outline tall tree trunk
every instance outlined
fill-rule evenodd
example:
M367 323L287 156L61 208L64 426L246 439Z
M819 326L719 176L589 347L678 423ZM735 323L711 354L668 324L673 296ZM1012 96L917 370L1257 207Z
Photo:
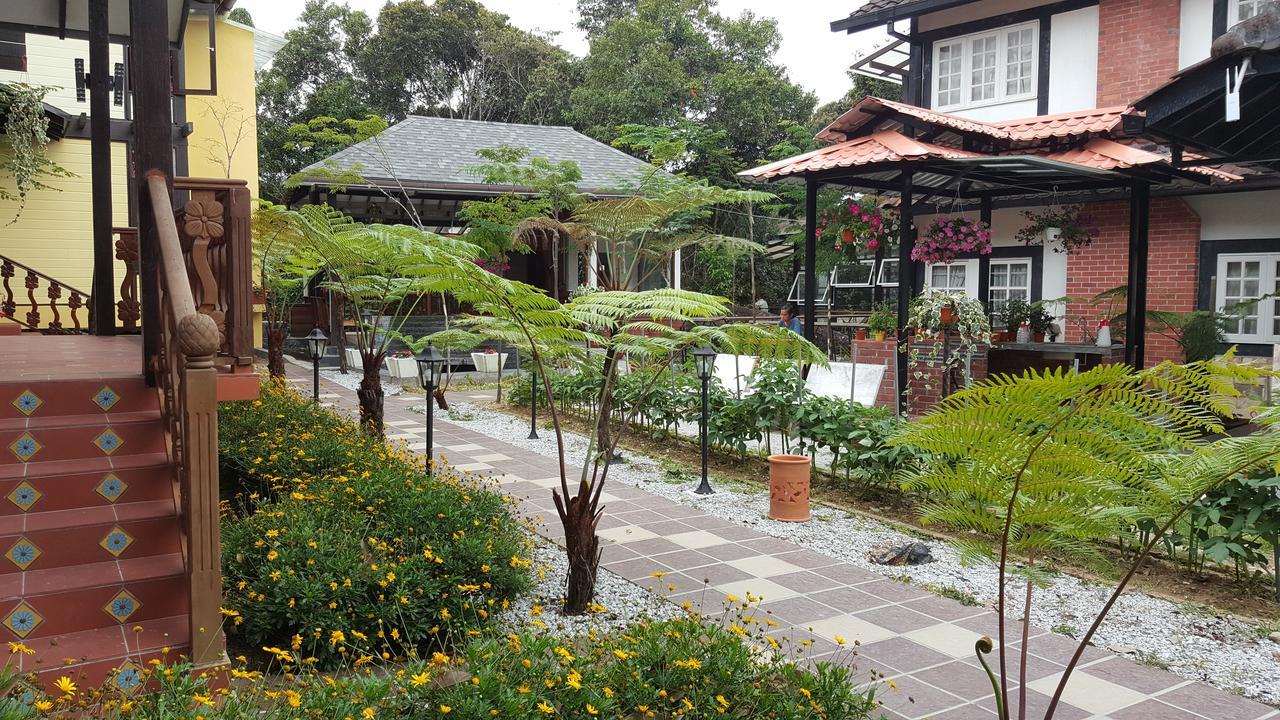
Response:
M284 359L284 345L287 327L281 325L271 324L268 329L267 338L268 370L270 377L274 379L283 379L286 374Z
M449 408L444 388L438 388L433 389L433 396L438 408L447 412Z
M382 355L367 354L362 354L363 368L363 376L357 392L361 425L365 432L375 437L382 438L384 433L384 394L380 374Z
M621 459L620 455L610 454L613 447L611 440L611 426L613 399L614 392L609 386L608 378L611 372L617 373L617 355L615 350L611 347L606 350L602 373L602 390L598 402L597 452L606 454L602 461L602 465Z
M568 567L566 597L563 611L567 615L579 615L585 613L593 601L601 551L596 531L600 515L595 509L598 496L586 482L580 482L577 494L562 504L558 491L552 494L565 531L565 539Z

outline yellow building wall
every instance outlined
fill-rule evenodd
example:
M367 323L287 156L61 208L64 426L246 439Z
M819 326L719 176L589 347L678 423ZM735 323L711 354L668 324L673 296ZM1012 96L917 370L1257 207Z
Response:
M16 201L0 201L0 254L86 293L92 292L92 217L90 144L88 140L64 140L48 143L47 154L50 159L76 175L68 178L41 178L54 189L31 192L20 215ZM113 226L128 226L126 155L124 144L112 144L113 195ZM20 304L16 313L21 316L26 312L24 274L20 271L10 282ZM115 278L117 287L124 275L124 264L116 261ZM36 293L37 302L46 300L44 285ZM87 311L81 311L82 325L87 326ZM12 191L12 178L0 178ZM71 323L64 317L64 326L71 327Z
M188 138L189 175L193 177L233 178L246 180L253 197L258 196L258 174L254 40L252 31L218 21L216 29L217 64L217 96L188 95L186 99L187 120L193 124L193 132ZM193 15L189 20L184 41L185 84L188 89L208 89L210 79L207 19Z

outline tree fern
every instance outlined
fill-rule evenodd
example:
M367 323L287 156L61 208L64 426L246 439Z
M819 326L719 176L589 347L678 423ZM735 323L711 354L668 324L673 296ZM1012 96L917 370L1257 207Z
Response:
M921 520L975 533L975 539L958 543L967 560L988 560L999 564L998 608L1000 681L996 693L1001 719L1008 717L1005 611L1008 576L1015 571L1037 580L1036 562L1047 557L1096 557L1096 541L1145 520L1165 528L1148 540L1133 569L1141 563L1178 516L1208 489L1260 464L1274 463L1280 451L1280 436L1268 425L1261 434L1206 443L1202 437L1222 430L1220 418L1230 410L1227 400L1238 395L1233 382L1257 376L1259 371L1233 364L1195 363L1181 366L1167 363L1138 373L1123 365L1105 365L1080 373L1057 370L991 378L946 398L918 422L906 426L893 443L913 446L927 453L929 461L902 476L904 488L922 493ZM1081 643L1087 643L1110 608L1110 602ZM1025 680L1022 676L1020 717L1025 718ZM1031 592L1027 584L1025 613L1029 613ZM1112 598L1124 591L1132 569ZM1026 619L1021 654L1027 653Z

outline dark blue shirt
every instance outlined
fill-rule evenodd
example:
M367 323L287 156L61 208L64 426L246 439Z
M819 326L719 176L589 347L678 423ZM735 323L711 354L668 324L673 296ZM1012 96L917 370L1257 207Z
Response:
M802 334L802 326L799 317L793 315L789 323L785 322L780 319L778 323L779 327L784 327L797 334Z

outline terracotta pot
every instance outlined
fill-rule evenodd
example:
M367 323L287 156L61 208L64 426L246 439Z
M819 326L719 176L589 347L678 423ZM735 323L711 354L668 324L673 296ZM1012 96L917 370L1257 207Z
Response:
M860 328L855 330L855 336L857 340L867 340L867 330L863 328Z
M841 239L843 243L852 243L854 239L854 234L852 230L846 229L841 230Z
M810 457L801 455L776 454L768 457L770 468L770 507L768 515L772 519L789 522L802 522L810 520Z
M876 331L873 335L874 340L879 341L884 341L886 338L886 332L882 331Z
M1033 336L1034 342L1040 343L1044 341L1045 337L1045 333L1035 333Z
M941 308L940 311L940 320L942 324L947 325L953 324L955 320L954 308L948 305Z

